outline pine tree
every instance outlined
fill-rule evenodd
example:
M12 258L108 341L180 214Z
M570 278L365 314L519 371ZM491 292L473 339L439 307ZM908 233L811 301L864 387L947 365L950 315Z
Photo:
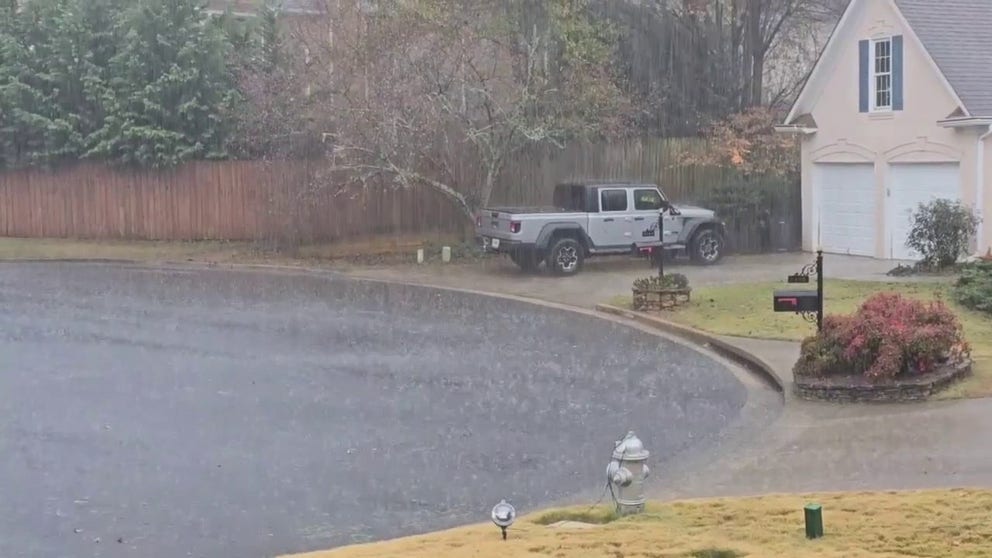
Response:
M102 126L102 96L105 90L109 63L115 49L114 16L123 4L123 0L36 0L24 5L20 12L10 14L0 32L0 114L0 141L3 165L48 164L77 157L86 152L91 134Z
M14 79L14 66L16 59L20 57L20 42L16 36L14 22L16 10L16 5L4 3L0 3L0 169L15 165L20 158L19 146L16 141L16 128L13 112L16 105L12 102L11 93L11 84Z
M39 0L26 5L8 19L3 34L0 92L4 116L2 129L5 163L10 166L47 161L52 156L62 151L67 143L73 142L71 117L64 112L56 101L58 72L53 75L52 66L57 63L53 51L54 37L60 32L65 0Z
M222 30L209 22L201 0L138 0L121 15L120 27L127 30L122 39L120 49L111 61L111 94L104 97L105 120L103 126L95 136L96 142L88 155L105 157L121 163L155 167L168 167L189 159L225 157L231 108L238 97L226 59L230 50Z

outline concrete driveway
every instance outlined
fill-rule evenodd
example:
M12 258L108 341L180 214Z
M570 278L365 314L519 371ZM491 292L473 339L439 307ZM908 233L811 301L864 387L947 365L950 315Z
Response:
M353 268L349 272L357 276L396 280L503 293L583 307L593 307L619 294L629 294L633 280L657 272L646 260L621 257L588 260L582 272L572 277L560 278L544 273L526 274L502 256L480 261L443 266L439 265L422 266L410 265ZM815 256L805 253L782 253L756 256L730 256L716 266L703 267L680 261L666 266L666 271L686 274L692 285L774 281L784 281L788 275L799 272L803 266L813 262ZM838 279L893 280L885 274L898 263L869 258L827 254L824 259L825 276Z
M714 452L727 434L750 419L774 418L780 407L770 404L767 417L748 417L749 392L723 364L681 344L595 317L508 300L354 281L342 278L192 269L147 269L128 266L0 263L0 362L0 451L0 556L6 558L105 557L260 557L414 533L484 520L492 504L506 497L524 512L556 503L598 498L613 442L632 428L646 441L660 484L681 458Z

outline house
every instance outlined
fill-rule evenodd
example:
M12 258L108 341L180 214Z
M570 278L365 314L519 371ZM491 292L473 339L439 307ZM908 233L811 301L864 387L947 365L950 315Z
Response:
M987 221L992 220L992 0L852 0L831 36L786 119L776 130L802 135L803 248L810 250L821 248L826 252L868 256L883 259L914 259L918 256L905 245L912 213L919 203L938 198L961 200ZM984 253L992 246L992 221L981 224L976 241L975 252Z

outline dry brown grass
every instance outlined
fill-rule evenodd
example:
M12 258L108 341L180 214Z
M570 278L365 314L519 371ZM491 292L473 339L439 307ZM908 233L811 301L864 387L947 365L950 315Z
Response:
M0 241L0 260L59 260L63 259L153 261L174 261L222 259L226 260L253 252L251 245L247 243L209 241L195 242L115 241L99 241L64 239L30 239L2 237Z
M149 263L171 262L244 263L264 263L296 265L325 261L387 261L395 257L411 260L418 247L428 247L430 257L439 257L440 244L457 245L459 241L456 235L424 235L387 235L329 243L305 245L293 250L271 250L263 243L216 241L174 242L148 241L105 241L62 239L32 239L0 237L0 261L35 260L121 260Z
M913 557L956 558L992 556L992 491L960 489L942 491L789 495L651 504L645 514L583 529L554 528L539 524L547 512L523 517L511 528L508 541L500 541L499 530L488 523L425 535L301 555L295 558L458 558L467 557L532 558L547 556L558 558L690 558L694 557L855 558L880 558ZM826 537L813 541L805 540L802 507L811 501L822 504ZM588 509L574 508L580 514ZM569 517L558 510L559 517Z

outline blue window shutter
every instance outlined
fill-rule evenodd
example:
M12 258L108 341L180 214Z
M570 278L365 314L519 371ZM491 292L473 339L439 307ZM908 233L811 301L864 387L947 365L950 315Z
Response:
M893 110L903 111L904 103L904 97L903 93L904 87L903 58L903 36L892 36L892 102Z
M859 42L859 110L863 113L869 112L869 97L870 89L869 85L870 71L869 40L863 40Z

